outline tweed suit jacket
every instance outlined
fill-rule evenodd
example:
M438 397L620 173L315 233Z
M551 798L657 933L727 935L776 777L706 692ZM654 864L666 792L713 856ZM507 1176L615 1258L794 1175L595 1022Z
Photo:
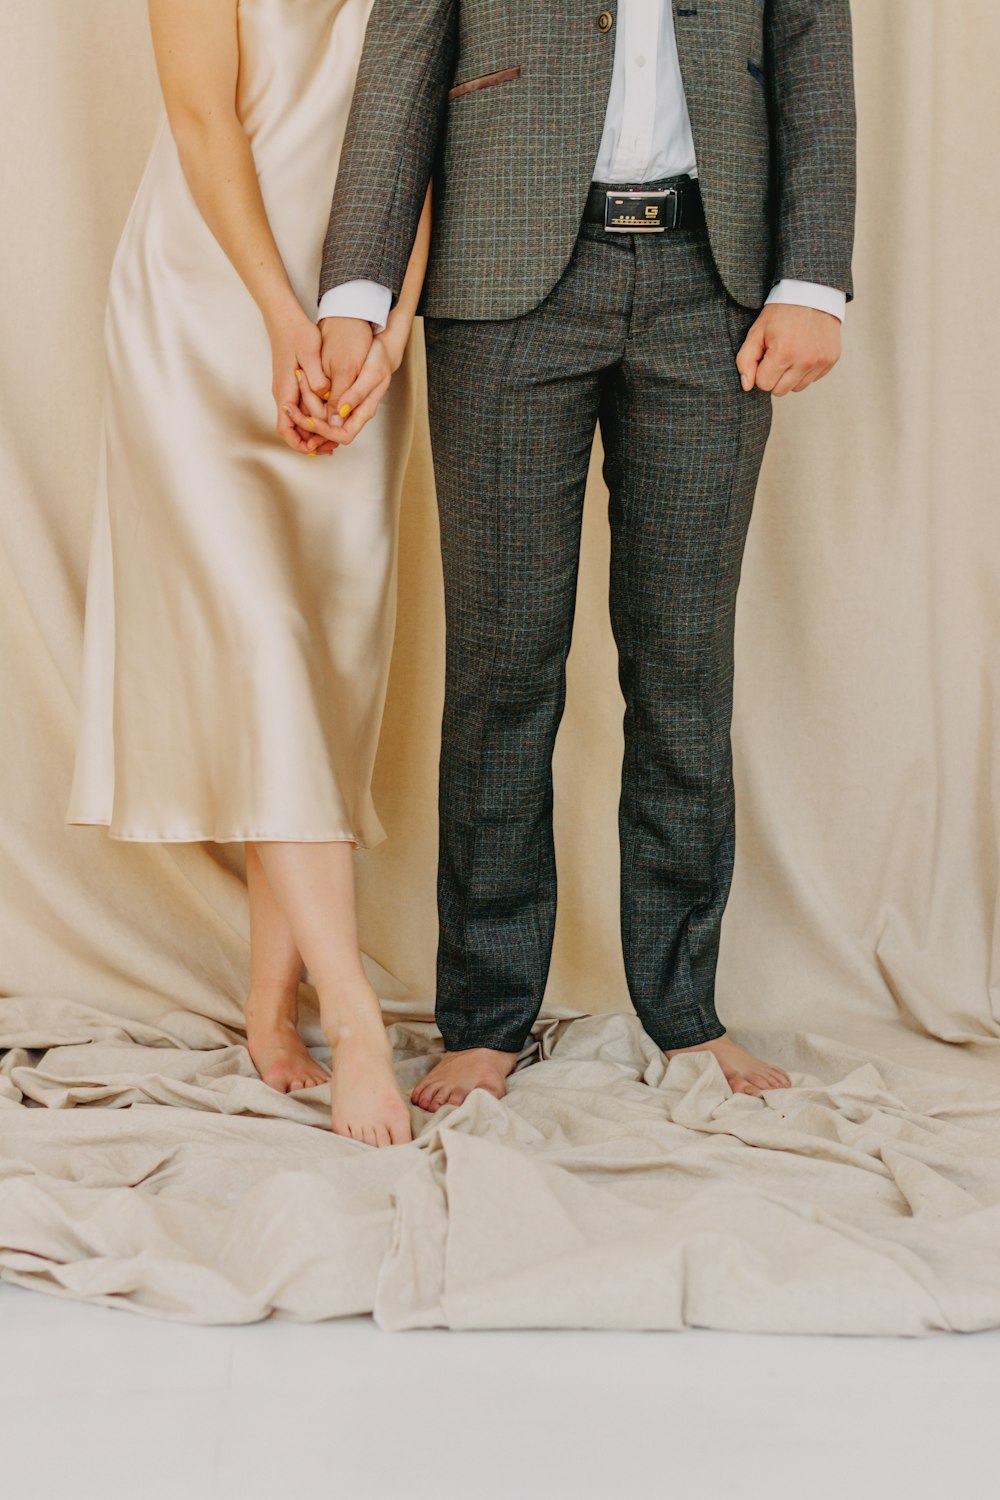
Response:
M421 310L428 315L462 320L518 317L539 304L554 287L572 255L603 129L614 59L616 0L374 0L337 179L322 268L320 293L355 278L377 281L399 294L429 180L433 175L434 229ZM855 187L855 121L849 0L674 0L674 24L712 252L723 283L736 303L760 307L775 280L793 278L840 288L850 296Z

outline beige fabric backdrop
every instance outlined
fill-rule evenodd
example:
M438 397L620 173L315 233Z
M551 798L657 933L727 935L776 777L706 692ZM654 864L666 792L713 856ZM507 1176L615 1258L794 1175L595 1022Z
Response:
M833 378L805 396L780 404L749 543L739 612L736 741L740 846L720 977L720 1011L731 1025L839 1039L843 1053L802 1041L785 1064L850 1075L863 1050L996 1092L981 1107L994 1129L1000 1101L996 724L999 520L996 377L999 95L993 76L1000 26L993 0L860 0L854 9L862 133L857 298L848 315L846 357ZM235 851L112 845L99 830L65 830L100 397L100 330L106 273L159 113L144 8L134 0L5 0L0 27L2 334L0 456L3 755L0 778L0 1047L63 1049L64 1069L15 1051L0 1074L0 1102L131 1102L127 1091L68 1092L64 1079L95 1072L68 1048L98 1038L160 1048L156 1076L162 1084L165 1044L213 1050L237 1042L248 959L244 894ZM441 690L442 612L429 451L420 428L404 501L400 625L375 794L390 840L362 861L363 933L385 996L416 1015L433 1003L435 768ZM548 1004L590 1013L628 1009L617 935L616 803L622 715L606 608L606 499L594 473L567 714L557 751L557 828L562 900ZM166 1090L167 1101L210 1111L289 1114L274 1103L206 1102ZM931 1113L924 1081L908 1098L916 1119ZM479 1106L462 1129L490 1134L492 1117ZM0 1213L0 1245L46 1253L4 1232ZM214 1315L194 1298L174 1315ZM621 1031L606 1022L593 1055ZM243 1056L234 1066L241 1086L253 1082ZM110 1130L91 1112L80 1132ZM277 1305L263 1294L243 1317ZM88 1259L61 1246L52 1261ZM138 1092L146 1102L165 1096L159 1085Z

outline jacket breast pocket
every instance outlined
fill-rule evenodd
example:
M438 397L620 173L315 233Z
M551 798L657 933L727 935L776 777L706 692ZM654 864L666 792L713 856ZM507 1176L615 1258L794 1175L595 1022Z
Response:
M521 67L517 66L488 73L457 84L450 89L447 97L450 102L480 90L511 82L519 78L522 72Z

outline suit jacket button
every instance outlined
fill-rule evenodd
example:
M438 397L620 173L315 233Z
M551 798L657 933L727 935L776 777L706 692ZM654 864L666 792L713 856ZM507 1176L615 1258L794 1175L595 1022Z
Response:
M609 10L604 10L598 14L596 25L599 31L603 33L609 32L614 24L614 16Z

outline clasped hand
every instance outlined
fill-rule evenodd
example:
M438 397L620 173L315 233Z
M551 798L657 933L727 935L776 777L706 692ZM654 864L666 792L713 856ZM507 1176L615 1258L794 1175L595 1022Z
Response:
M304 318L301 323L271 333L274 365L273 395L278 409L277 434L291 447L310 456L326 456L352 441L375 414L401 358L384 335L375 336L368 321L339 317L326 319L317 327Z
M755 387L779 398L790 392L800 392L827 374L839 360L841 349L841 323L833 314L800 305L775 303L766 305L750 329L736 361L744 391L750 391Z

